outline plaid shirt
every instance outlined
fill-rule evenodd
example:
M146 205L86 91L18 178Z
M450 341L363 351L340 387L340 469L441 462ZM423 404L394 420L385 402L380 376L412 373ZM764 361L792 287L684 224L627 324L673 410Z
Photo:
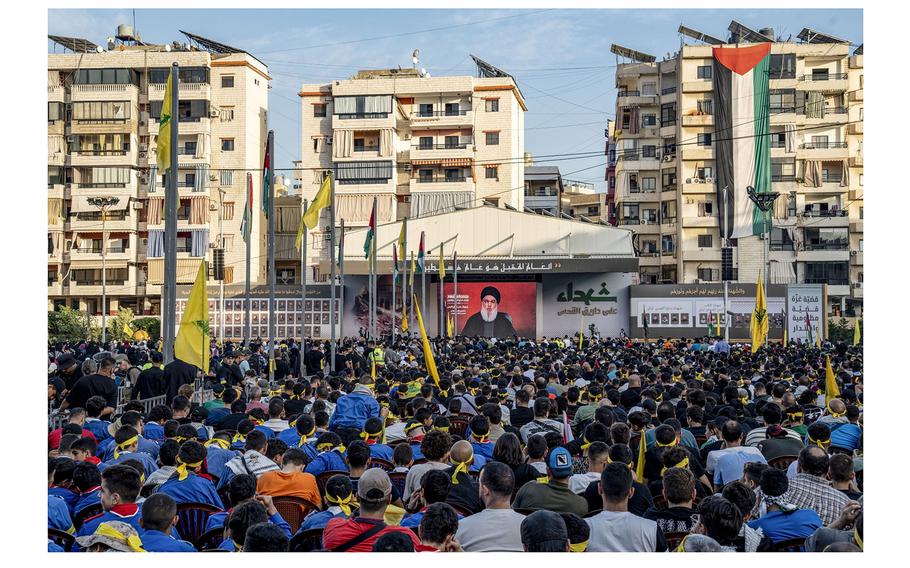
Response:
M830 482L819 477L804 473L798 473L795 478L790 479L788 495L791 503L800 509L810 509L817 512L822 521L823 525L827 525L837 520L842 510L850 500L844 493L831 487Z

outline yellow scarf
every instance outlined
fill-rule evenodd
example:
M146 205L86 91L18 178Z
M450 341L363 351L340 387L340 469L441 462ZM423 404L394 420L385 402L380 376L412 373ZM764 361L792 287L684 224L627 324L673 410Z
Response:
M459 484L457 477L460 472L463 473L468 474L470 466L473 462L473 457L467 461L463 462L451 461L452 465L456 465L455 469L452 476L452 484L456 485Z
M335 446L334 447L332 443L328 442L317 445L316 449L319 452L337 450L340 454L344 453L346 449L344 445Z
M229 442L225 440L217 438L213 438L204 444L205 447L209 447L213 445L217 445L224 450L228 450L230 446Z
M133 437L121 443L116 445L113 455L116 460L120 454L120 450L124 450L134 444L138 442L138 435Z
M478 443L488 443L489 441L489 437L487 433L487 435L483 435L478 437L476 434L472 433L471 435L472 439Z
M177 461L179 464L176 469L176 471L178 474L178 480L181 481L185 480L188 476L190 472L189 472L188 468L197 468L201 466L203 462L202 460L196 462L190 463L184 463L178 456Z
M269 396L280 396L283 392L283 390L279 389L275 390L270 390L269 392Z
M624 464L626 465L631 469L635 468L634 467L634 463L632 462L628 462L630 463ZM607 457L607 463L614 463L613 460L610 459L608 455Z
M259 426L265 423L263 422L265 421L256 418L252 416L247 417L255 426Z
M351 509L350 504L353 499L353 494L349 494L346 498L340 498L334 497L330 494L326 494L326 500L327 502L335 504L339 506L346 517L351 517Z
M449 432L450 427L446 426L447 427L434 427L433 429L438 431L445 432Z
M811 436L807 436L807 445L816 445L822 449L826 449L831 442L830 438L826 440L814 440Z
M678 468L688 468L689 465L689 461L688 456L681 461L673 466L671 467ZM661 471L661 478L669 468L665 467L663 467Z
M588 546L589 541L587 540L577 543L570 543L570 552L585 552Z
M537 483L547 484L549 481L549 477L547 476L540 476L542 477L538 477L536 480Z
M665 444L659 442L659 441L655 440L655 443L657 447L674 447L678 444L678 440L674 439L672 442Z
M742 397L739 399L743 407L748 406L749 401L748 397Z
M174 437L175 441L179 444L181 444L186 441L191 439L190 437L176 436Z
M245 436L240 434L241 433L238 433L233 436L232 441L232 445L238 443L245 444L246 438Z
M586 437L587 436L583 436L583 442L581 445L581 449L583 452L587 451L587 450L593 442L589 442Z
M804 415L804 413L800 411L800 412L787 413L789 419L792 421L798 418L802 418Z
M133 552L148 552L142 548L142 542L140 538L137 534L132 534L128 537L117 530L107 523L101 523L96 529L93 534L112 538L117 540L126 541L126 543Z
M686 535L680 542L678 546L674 551L675 552L685 552L685 542L688 537L688 535Z
M846 411L839 413L836 412L831 409L830 403L829 402L826 406L826 408L827 412L833 417L838 418L846 415Z
M314 426L311 430L311 431L304 435L300 437L300 439L298 442L297 447L301 447L307 443L308 438L312 436L315 432L316 431L316 427Z
M363 440L368 443L370 439L378 439L382 436L382 432L371 434L365 431L362 431L359 436Z
M857 546L862 550L863 550L863 540L858 533L858 531L855 527L853 533L854 540Z
M417 428L422 428L423 424L419 422L415 422L411 424L406 426L404 430L407 435L410 431L411 431Z

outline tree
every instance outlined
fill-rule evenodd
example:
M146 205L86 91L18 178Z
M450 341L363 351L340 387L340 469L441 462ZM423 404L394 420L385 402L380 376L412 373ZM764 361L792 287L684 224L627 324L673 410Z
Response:
M48 312L48 337L50 342L58 342L77 343L91 337L97 331L97 327L88 313L77 310L64 306L60 306L57 311Z
M121 308L118 311L116 316L110 319L108 326L108 332L110 336L120 340L127 340L131 339L124 331L125 326L129 325L131 328L134 317L132 310L128 308ZM134 327L132 331L136 331Z
M131 326L134 331L143 330L147 332L151 341L157 341L160 336L160 319L155 317L143 317L132 320Z
M832 318L828 320L828 340L832 342L844 341L852 344L854 331L853 325L844 318L842 316L839 321L835 322Z

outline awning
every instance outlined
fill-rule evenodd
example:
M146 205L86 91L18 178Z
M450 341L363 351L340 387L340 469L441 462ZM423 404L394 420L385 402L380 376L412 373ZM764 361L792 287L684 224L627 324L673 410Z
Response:
M442 166L449 167L467 167L471 166L471 158L450 158L448 159L442 159Z
M103 264L101 260L87 260L85 261L75 260L70 263L70 269L74 270L93 269L102 269ZM104 263L105 269L117 269L128 268L128 261L124 260L108 260Z
M70 211L78 213L89 212L95 212L99 211L99 208L90 204L88 200L92 198L86 197L74 197L71 202ZM130 195L114 195L120 200L114 205L110 205L108 208L109 211L118 211L125 210L129 207Z
M411 165L418 165L416 166L425 165L440 165L445 161L441 159L430 159L428 160L411 160Z
M176 282L179 284L193 284L197 275L202 258L177 258ZM163 284L164 258L150 258L148 261L148 281L150 284L157 285Z

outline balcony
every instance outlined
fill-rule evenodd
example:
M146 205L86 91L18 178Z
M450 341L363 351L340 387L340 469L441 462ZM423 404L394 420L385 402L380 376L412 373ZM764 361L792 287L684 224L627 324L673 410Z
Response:
M687 145L682 146L682 160L696 160L701 161L714 159L713 147L709 146L691 145L687 144Z
M864 190L862 186L858 189L853 189L849 190L848 197L849 201L855 201L864 199Z
M128 166L137 167L138 153L135 146L131 146L130 149L92 150L77 150L70 153L68 157L70 166L77 167L88 166L105 167Z
M47 197L50 199L54 198L63 199L67 198L65 188L64 184L48 184L48 193Z
M411 129L445 127L453 126L452 127L473 125L473 113L471 109L459 109L457 110L451 110L414 112L409 116Z
M683 185L683 194L714 194L716 189L712 178L705 179L695 178L685 178Z
M431 191L474 191L474 181L471 177L463 176L448 177L441 175L411 178L409 188L411 193Z
M673 99L677 98L675 96L677 92L677 86L672 86L670 87L666 87L661 90L661 97L667 97Z
M462 143L450 144L413 145L410 150L410 158L412 161L425 160L441 160L459 158L473 158L474 145L470 143Z
M655 219L650 221L637 218L624 218L619 220L619 227L632 230L638 234L660 234L660 226Z
M64 86L52 86L48 85L47 89L48 97L48 102L64 102L65 98Z
M862 102L864 99L864 88L859 89L855 90L850 93L850 100L853 102Z
M187 83L179 82L179 96L180 100L188 100L211 99L211 86L207 83ZM159 101L163 100L166 87L165 83L154 83L149 85L148 93L149 101Z
M859 299L863 299L863 282L856 282L851 285L851 293L852 297Z
M552 195L525 194L524 201L525 207L532 208L549 208L558 207L559 203L559 198L555 193Z
M839 227L846 228L850 226L848 211L843 209L822 211L813 209L805 211L801 215L804 220L804 225L811 224L812 227L817 227L821 228L828 227Z
M682 115L682 127L691 127L712 126L714 123L713 115L709 114L703 114L699 115Z
M846 73L828 73L824 74L805 74L798 78L797 89L807 91L834 92L840 92L848 90L848 81Z
M627 171L656 170L660 168L660 162L656 152L652 155L645 156L641 151L633 150L634 151L619 152L617 158L618 165L621 165L621 169Z
M91 232L100 233L102 229L102 224L100 219L90 219L82 220L72 216L67 219L63 229L68 231ZM108 219L104 224L104 230L111 232L135 232L137 229L138 215L133 214L122 219Z
M719 218L715 215L698 215L697 210L695 211L686 206L682 219L682 224L684 228L704 228L719 227Z
M83 247L81 248L72 248L68 254L69 262L90 261L94 261L101 262L102 259L100 247ZM106 256L105 262L122 261L129 261L134 259L133 249L127 248L113 247L108 249Z
M210 165L212 161L210 153L204 153L197 158L195 147L178 146L177 154L178 154L178 168L191 167L198 165ZM148 164L155 164L157 158L154 152L148 152Z
M209 134L212 127L209 116L199 117L184 117L178 119L178 129L180 135L193 135L202 133ZM150 117L148 124L149 135L153 138L159 134L159 118Z
M693 249L684 251L684 261L713 262L721 262L721 250L718 248L695 248Z
M617 106L650 106L657 105L659 101L659 97L656 94L652 95L642 95L640 91L636 90L620 90L617 95Z
M834 297L849 296L851 292L851 286L847 283L832 283L828 282L827 290L829 298Z
M796 123L799 125L810 125L832 123L844 123L848 121L848 109L843 106L825 106L824 117L818 118L811 118L806 116L805 110L796 115Z
M388 113L335 114L332 117L332 128L343 130L375 130L387 128L391 129L395 129L395 112ZM431 126L442 125L437 123L428 123L427 126Z
M71 99L73 102L84 101L100 101L121 100L128 99L134 102L138 100L138 87L131 84L80 84L71 86Z
M712 80L698 80L694 81L688 81L683 83L682 88L682 93L696 93L711 92L713 89L713 84Z
M54 296L62 296L68 293L65 288L59 279L59 274L58 279L52 282L50 280L48 283L47 290L47 294L49 297Z
M127 195L131 197L137 197L138 187L138 181L134 179L127 183L91 183L69 184L68 198L106 196L110 195L121 196Z
M797 184L795 174L772 174L772 189L773 191L785 194L804 186Z
M797 251L797 262L847 262L850 258L850 253L846 242L827 242L823 243L806 243L803 250Z
M622 193L620 200L622 202L656 202L661 200L660 193L654 190L630 189L628 193Z
M847 159L848 155L848 146L846 142L828 142L814 143L810 142L800 145L799 157L803 159L818 160L836 160Z

